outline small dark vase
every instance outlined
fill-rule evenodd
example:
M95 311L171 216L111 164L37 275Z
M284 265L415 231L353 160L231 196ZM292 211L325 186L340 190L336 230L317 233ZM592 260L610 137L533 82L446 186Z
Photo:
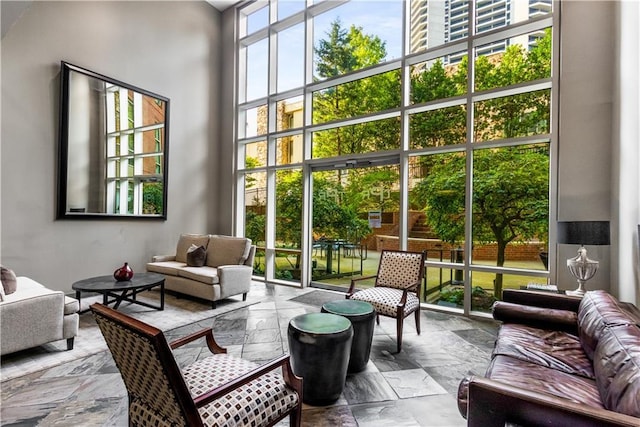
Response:
M134 274L133 270L130 268L127 262L125 262L124 265L116 270L115 271L113 275L117 282L118 281L126 281L131 280Z

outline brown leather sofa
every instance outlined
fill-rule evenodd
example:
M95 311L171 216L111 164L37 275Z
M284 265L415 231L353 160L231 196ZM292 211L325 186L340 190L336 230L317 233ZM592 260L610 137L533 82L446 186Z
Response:
M462 380L458 392L458 408L470 426L484 427L514 425L521 426L640 426L640 310L632 304L622 303L604 291L590 291L582 298L546 292L507 290L503 294L503 301L496 302L493 308L494 318L503 322L499 331L490 364L484 377L469 377Z

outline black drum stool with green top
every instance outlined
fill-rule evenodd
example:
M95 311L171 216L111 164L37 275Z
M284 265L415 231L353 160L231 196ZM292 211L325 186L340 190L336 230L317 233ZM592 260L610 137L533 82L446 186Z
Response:
M351 321L354 331L348 369L348 373L355 373L364 370L368 362L370 354L376 315L375 310L371 304L363 301L353 300L339 300L323 304L321 312L324 312L343 316Z
M288 339L291 364L294 374L303 378L303 402L313 405L328 405L339 399L345 384L353 333L353 328L350 321L344 317L328 313L309 313L297 316L290 320L288 328Z

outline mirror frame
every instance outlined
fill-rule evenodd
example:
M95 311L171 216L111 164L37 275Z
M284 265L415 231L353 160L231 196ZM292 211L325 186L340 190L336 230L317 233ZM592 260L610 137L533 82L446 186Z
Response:
M61 60L60 85L60 100L59 131L57 219L120 219L167 220L168 179L169 118L170 102L168 98L103 75L74 65ZM163 149L163 170L161 182L163 183L163 209L161 214L132 214L85 212L72 212L67 209L68 190L69 152L69 140L70 110L70 75L73 71L89 77L160 100L165 103Z

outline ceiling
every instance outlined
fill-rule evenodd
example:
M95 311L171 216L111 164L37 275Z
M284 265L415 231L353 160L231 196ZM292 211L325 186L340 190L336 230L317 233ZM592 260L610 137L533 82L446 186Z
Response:
M220 11L223 11L237 2L239 0L206 0L207 2Z

